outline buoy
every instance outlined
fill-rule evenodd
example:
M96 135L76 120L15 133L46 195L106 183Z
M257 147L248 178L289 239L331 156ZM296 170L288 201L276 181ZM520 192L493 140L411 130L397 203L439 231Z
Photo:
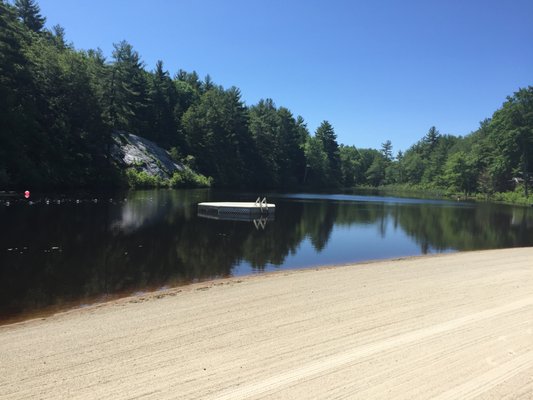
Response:
M27 200L30 196L30 191L26 190L24 193L24 196Z

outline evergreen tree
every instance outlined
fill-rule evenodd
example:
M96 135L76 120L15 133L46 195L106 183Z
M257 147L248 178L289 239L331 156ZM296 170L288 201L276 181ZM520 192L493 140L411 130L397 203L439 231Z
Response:
M66 42L64 29L58 24L49 31L44 29L45 20L35 0L15 0L13 6L4 0L0 0L0 148L0 187L45 186L49 188L85 186L120 183L111 157L112 129L118 129L142 135L172 150L174 157L196 165L204 174L214 176L218 186L243 187L291 188L303 183L320 188L369 183L375 185L401 182L451 188L469 193L478 189L487 194L514 189L517 180L528 196L533 166L533 87L519 89L488 119L482 122L478 130L464 137L442 135L432 126L425 136L394 160L391 141L384 142L380 150L339 146L332 126L325 120L312 138L302 117L295 118L286 107L277 108L271 99L263 100L249 109L243 104L238 88L225 89L215 84L209 75L200 81L197 73L180 70L172 80L160 60L151 73L147 71L138 53L125 41L115 44L112 62L107 62L100 50L79 51Z
M177 124L174 118L174 112L177 102L177 97L176 88L173 83L168 72L163 69L163 62L159 60L156 64L156 68L150 77L148 96L149 107L148 116L150 121L149 126L150 132L144 132L148 137L165 147L176 146L183 148L184 141L179 138L177 132Z
M424 173L422 179L423 182L440 186L444 185L442 179L444 166L449 155L451 148L455 145L457 138L450 135L440 135L433 147L432 151L427 159Z
M27 30L17 19L16 10L10 5L0 1L0 151L0 186L7 187L7 185L20 185L35 165L29 153L29 144L36 133L36 112L33 94L35 90L30 72L28 68L28 60L24 50L25 43L29 43Z
M102 112L91 82L93 78L85 53L59 49L43 38L33 41L28 53L31 60L30 65L36 88L35 94L38 110L38 128L36 138L40 138L41 144L35 147L33 158L39 162L39 170L43 180L42 184L47 183L53 186L97 185L100 178L108 178L110 174L101 174L102 170L108 166L105 153L109 132L102 120Z
M61 49L65 49L67 47L65 30L61 25L57 24L52 27L52 39L56 46Z
M392 153L392 144L390 140L385 141L387 142L382 143L381 152L386 161L388 162L392 161L393 158Z
M17 12L17 14L21 21L31 30L36 33L41 32L44 27L45 21L46 23L46 18L42 17L40 13L40 8L37 3L33 0L15 0L15 5Z
M299 142L305 145L306 142L309 136L310 136L309 131L306 124L304 118L301 116L297 116L296 121L297 128L299 135Z
M257 172L256 173L257 179L261 186L269 188L278 187L280 183L280 166L278 162L279 147L278 132L280 123L277 109L272 99L261 100L256 105L251 107L249 111L249 130L254 142L257 155L257 159L255 164Z
M214 84L212 80L210 75L208 73L204 79L204 81L201 86L203 92L209 91L209 90L213 89L215 85Z
M176 75L176 80L182 82L187 83L196 93L200 94L206 91L203 84L200 80L198 74L194 71L191 73L189 73L184 70L180 69ZM208 80L210 82L210 76Z
M173 84L175 89L176 97L176 103L173 111L174 115L174 119L177 124L178 133L181 129L181 120L184 114L193 104L197 104L200 100L200 93L187 82L178 78L177 74L173 80Z
M199 104L191 106L183 116L182 123L190 151L197 161L200 172L214 178L216 185L226 187L239 187L249 183L250 177L245 166L245 160L249 161L246 153L250 146L248 139L249 134L247 126L247 111L241 99L239 90L233 87L226 91L221 88L215 88L202 95Z
M397 182L400 183L405 183L404 178L405 180L404 173L404 153L400 150L399 150L396 157L397 163L398 173L398 177Z
M439 132L434 125L428 131L427 135L423 138L423 142L425 145L427 154L431 153L438 142L440 137L440 133Z
M114 45L113 58L114 59L107 87L107 100L106 114L111 125L115 129L126 131L130 133L141 134L148 131L146 120L146 112L148 104L147 97L147 81L143 63L140 59L139 55L128 42L124 41ZM151 138L149 134L147 138Z
M328 158L328 180L332 186L336 186L340 185L341 175L340 156L338 144L336 140L336 135L332 126L328 121L323 121L317 129L315 136L321 141Z
M306 162L303 147L305 143L301 139L301 137L297 122L290 111L287 108L281 107L278 110L278 148L279 150L277 162L280 173L280 185L284 188L292 188L302 180L305 169Z
M436 147L438 143L440 138L440 134L438 130L433 126L432 126L422 140L418 142L417 150L422 157L425 164L424 168L425 170L430 163L430 160ZM422 180L428 184L431 180L433 174L429 173L425 173Z
M323 142L316 136L310 137L307 138L304 149L307 162L305 175L303 183L314 187L322 187L328 185L329 166L328 157L323 145Z

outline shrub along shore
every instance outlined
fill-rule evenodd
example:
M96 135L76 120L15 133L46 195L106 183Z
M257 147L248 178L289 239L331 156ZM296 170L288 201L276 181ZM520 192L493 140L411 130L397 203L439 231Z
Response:
M392 184L390 185L384 185L376 187L365 186L361 187L356 187L355 190L363 192L374 193L382 195L391 195L405 197L430 198L433 199L448 199L487 202L504 203L508 204L525 205L529 206L533 204L533 195L525 196L523 184L517 185L516 189L512 191L491 193L471 193L467 195L463 192L456 191L449 188L435 187L428 187L423 185L401 184Z

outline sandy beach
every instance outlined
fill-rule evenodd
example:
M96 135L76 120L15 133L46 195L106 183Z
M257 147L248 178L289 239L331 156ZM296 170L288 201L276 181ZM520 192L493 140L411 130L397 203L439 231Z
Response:
M366 263L355 265L281 272L207 282L70 311L48 317L0 327L0 399L412 399L533 399L533 248L462 253Z

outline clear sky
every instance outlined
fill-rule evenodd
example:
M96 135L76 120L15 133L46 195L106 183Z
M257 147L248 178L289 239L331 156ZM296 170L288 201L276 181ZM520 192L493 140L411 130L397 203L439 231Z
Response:
M172 75L180 69L196 70L202 79L208 73L217 84L240 87L245 104L252 105L262 98L272 98L278 106L284 106L305 119L312 133L324 118L334 125L339 143L378 149L385 140L392 140L394 151L404 150L423 136L433 124L443 133L465 135L476 129L480 121L490 116L518 88L533 85L533 0L397 0L342 1L237 0L37 0L49 27L59 23L65 28L67 37L79 49L101 48L107 57L111 58L112 44L125 39L139 52L148 69L153 69L156 61L161 58Z

